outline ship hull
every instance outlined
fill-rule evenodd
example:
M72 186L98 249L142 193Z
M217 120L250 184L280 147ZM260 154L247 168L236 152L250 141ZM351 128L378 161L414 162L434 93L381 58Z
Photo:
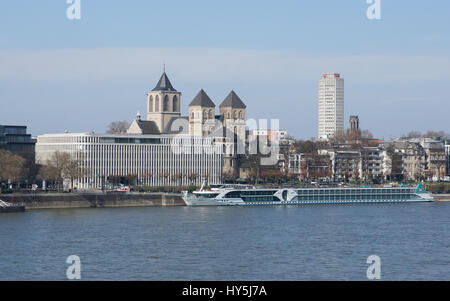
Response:
M11 206L7 207L0 207L0 213L4 213L19 212L24 212L25 210L25 206Z

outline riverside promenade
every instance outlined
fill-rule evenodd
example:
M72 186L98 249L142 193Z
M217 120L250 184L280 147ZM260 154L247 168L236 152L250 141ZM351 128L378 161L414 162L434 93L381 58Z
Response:
M186 206L179 193L118 193L91 193L57 193L13 194L1 194L0 197L3 201L17 205L24 206L28 209L85 208L112 207L140 207L163 206Z
M450 202L450 194L433 194L434 201L446 201Z

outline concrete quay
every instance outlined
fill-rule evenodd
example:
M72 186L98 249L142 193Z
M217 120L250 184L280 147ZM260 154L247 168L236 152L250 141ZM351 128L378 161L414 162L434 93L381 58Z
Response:
M4 194L0 195L0 199L6 202L16 205L25 206L27 210L32 209L80 208L117 207L141 207L164 206L186 206L180 194L172 193L37 193L33 194Z

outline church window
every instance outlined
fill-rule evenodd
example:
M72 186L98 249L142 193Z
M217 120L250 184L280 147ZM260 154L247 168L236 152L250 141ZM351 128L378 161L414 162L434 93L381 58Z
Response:
M173 107L172 111L174 112L178 112L179 111L178 108L178 100L177 95L174 95L173 98Z
M167 112L168 110L169 112L169 100L167 95L164 96L163 107L163 111Z
M159 112L160 111L159 100L159 96L157 95L155 99L155 112Z
M153 112L154 111L153 106L153 96L150 96L149 99L149 112Z

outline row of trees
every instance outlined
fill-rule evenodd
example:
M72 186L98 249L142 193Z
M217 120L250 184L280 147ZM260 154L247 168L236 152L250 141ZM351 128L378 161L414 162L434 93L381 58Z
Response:
M409 133L401 136L400 138L402 139L421 138L427 138L440 137L445 140L446 140L450 139L450 134L443 131L428 131L425 133L423 133L419 131L410 131Z
M185 179L189 180L191 186L201 176L197 173L184 174L182 173L174 173L172 174L168 172L162 172L158 174L154 174L149 172L141 176L142 178L146 178L150 179L154 177L158 177L166 182L170 181L177 184L177 185L181 185L181 180ZM141 180L137 174L129 174L125 176L119 175L112 175L108 176L108 181L114 185L121 184L136 185L140 185L139 180ZM207 174L203 176L207 178L210 176Z
M83 168L81 164L81 159L77 159L70 155L69 153L56 151L46 161L43 165L35 166L34 160L29 161L21 156L10 152L6 150L0 150L0 183L10 182L11 183L30 182L34 180L44 180L51 182L55 182L58 190L62 188L65 179L70 181L70 188L73 189L73 183L75 179L87 175L87 169ZM30 170L32 170L33 175L31 175Z
M330 138L330 142L333 144L344 144L361 145L366 146L369 144L369 140L373 139L373 137L372 133L368 130L362 130L358 129L353 131L349 129L350 130L344 131L336 131L336 133L331 137Z

